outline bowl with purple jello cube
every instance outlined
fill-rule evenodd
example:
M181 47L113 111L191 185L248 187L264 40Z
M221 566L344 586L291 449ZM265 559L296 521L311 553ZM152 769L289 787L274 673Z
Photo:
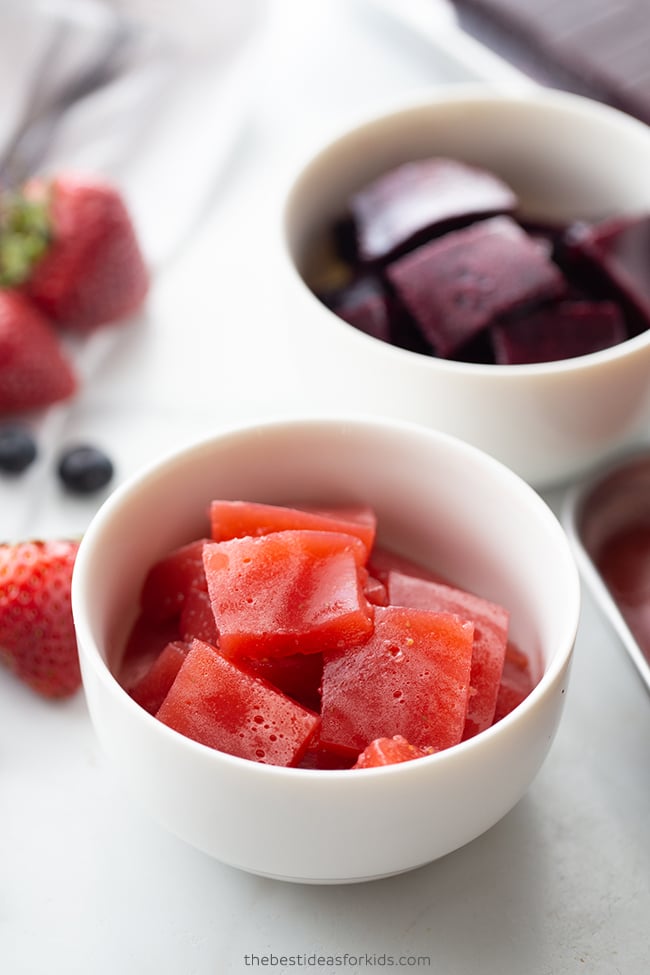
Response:
M494 455L539 489L566 482L620 448L643 440L650 421L650 128L628 115L583 97L530 85L511 90L472 85L456 85L351 126L311 154L294 175L282 206L280 254L296 367L312 405L413 420L461 438Z

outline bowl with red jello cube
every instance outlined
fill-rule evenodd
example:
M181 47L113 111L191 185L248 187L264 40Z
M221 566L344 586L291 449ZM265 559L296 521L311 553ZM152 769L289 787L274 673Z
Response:
M458 436L489 452L539 488L565 482L624 445L645 439L650 413L650 128L625 114L582 97L531 85L512 90L456 85L353 124L308 153L295 170L278 220L279 280L283 280L292 344L310 403L417 421Z
M400 421L330 417L270 421L226 431L167 457L116 490L96 515L81 544L73 578L73 604L86 697L98 738L130 789L158 821L189 843L228 864L262 875L310 883L356 882L399 873L423 865L471 841L500 819L522 796L545 758L562 712L579 611L578 577L564 532L545 503L521 478L481 451L452 437Z

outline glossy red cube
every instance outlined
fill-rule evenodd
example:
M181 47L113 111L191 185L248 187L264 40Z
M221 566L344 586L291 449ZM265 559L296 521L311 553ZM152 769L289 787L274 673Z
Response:
M180 614L186 594L191 587L196 585L205 587L204 569L202 555L203 544L207 540L202 538L176 549L153 565L146 576L141 593L141 607L143 614L152 620L164 620L176 617Z
M211 534L213 541L223 541L246 536L260 536L279 531L298 530L329 531L357 536L363 543L368 553L372 547L376 532L376 515L370 507L361 505L335 508L315 507L291 507L244 501L214 500L210 506Z
M330 651L324 654L321 719L321 741L328 748L343 754L360 753L373 739L401 735L415 746L442 749L460 742L465 724L469 693L474 625L449 615L402 607L375 607L375 625L373 635L360 647Z
M319 725L319 716L304 708L259 677L228 659L208 644L195 640L191 644L188 654L156 716L161 721L182 734L212 748L260 763L288 766L298 763Z
M318 652L340 645L350 646L360 642L372 631L372 610L363 594L360 570L366 561L366 547L356 536L328 531L290 530L206 544L204 548L205 572L221 650L230 657L263 657Z
M179 641L173 641L166 645L147 672L131 687L130 694L133 699L151 714L155 714L162 704L174 681L187 655L189 648L189 644Z
M474 624L474 633L470 679L470 693L463 738L469 738L493 724L497 698L504 664L508 635L509 613L501 606L458 588L412 577L399 572L390 572L388 582L388 594L390 603L438 612L451 613Z

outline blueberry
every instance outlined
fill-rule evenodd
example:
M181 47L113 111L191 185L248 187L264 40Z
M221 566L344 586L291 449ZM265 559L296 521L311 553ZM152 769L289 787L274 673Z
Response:
M21 473L34 461L37 455L37 447L31 434L23 427L10 425L0 428L0 471L16 474Z
M114 467L109 457L101 450L90 445L80 445L68 449L59 457L58 474L62 482L68 490L77 494L90 494L106 486L113 477Z

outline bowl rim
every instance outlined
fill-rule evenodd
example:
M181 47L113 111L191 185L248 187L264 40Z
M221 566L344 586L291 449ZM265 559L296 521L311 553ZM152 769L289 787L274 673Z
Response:
M421 368L436 369L451 375L521 379L568 373L582 373L632 357L640 350L650 346L650 328L613 346L581 356L538 363L494 364L463 362L431 356L396 346L362 332L343 320L320 301L307 285L293 258L289 230L291 208L304 178L320 159L361 134L385 123L423 111L463 105L499 107L525 105L533 111L553 111L565 117L576 117L594 121L645 140L650 154L650 126L618 109L585 96L555 88L536 85L526 80L521 82L474 82L446 83L395 101L371 112L358 113L344 125L340 124L302 153L302 157L282 190L279 215L281 264L291 283L316 304L319 314L330 318L330 328L334 327L351 339L377 352L416 364ZM650 209L638 215L650 214Z
M633 472L639 463L650 464L650 445L644 444L623 449L607 460L595 463L580 481L572 485L564 496L560 517L576 560L580 574L589 588L599 609L613 627L646 690L650 696L650 661L646 657L624 616L618 603L608 587L585 542L582 527L582 520L588 504L596 491L603 486L615 475L623 476L628 472Z
M551 533L566 581L567 613L557 644L557 648L535 686L521 704L498 722L472 738L432 755L413 761L375 768L354 770L366 775L385 774L417 774L417 769L444 764L458 756L480 749L493 738L500 736L539 706L571 661L578 629L581 603L580 575L567 536L560 521L536 490L507 466L481 449L450 434L408 421L355 413L351 415L324 414L304 417L277 415L225 426L168 451L158 459L148 463L115 488L98 509L80 543L72 576L71 594L73 615L85 687L85 670L89 666L107 694L117 698L159 733L201 755L215 763L256 770L256 774L267 776L312 777L329 780L354 781L358 776L349 776L347 769L308 769L267 765L219 751L185 736L160 722L134 701L112 673L97 644L86 608L88 599L86 579L87 564L97 557L96 546L112 517L128 504L132 494L145 489L192 457L241 438L282 430L333 429L342 425L355 427L359 432L372 426L375 431L388 430L437 442L440 448L463 454L472 463L488 467L494 476L519 493L538 518L545 522L547 534Z

